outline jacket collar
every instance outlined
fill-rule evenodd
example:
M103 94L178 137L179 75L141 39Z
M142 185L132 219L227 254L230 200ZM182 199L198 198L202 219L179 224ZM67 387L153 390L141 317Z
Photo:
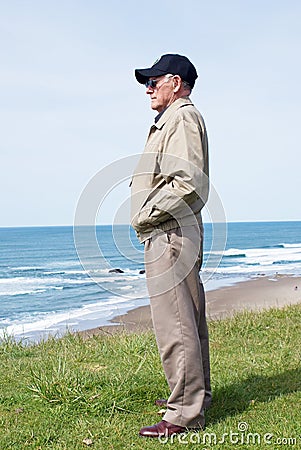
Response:
M183 97L178 99L171 104L163 113L161 117L159 119L153 126L154 126L159 129L163 127L163 126L169 119L174 113L177 110L186 105L192 105L192 103L189 97L187 96L188 97Z

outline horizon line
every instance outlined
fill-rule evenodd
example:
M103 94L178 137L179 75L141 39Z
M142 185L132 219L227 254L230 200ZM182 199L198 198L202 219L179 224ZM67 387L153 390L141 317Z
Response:
M84 227L113 226L131 226L130 223L102 223L100 224L96 224L76 225L72 224L66 225L61 225L55 224L57 225L8 225L4 226L0 225L0 229L15 228L53 228L58 227L56 228L70 227L74 228L76 226ZM284 220L280 219L274 220L261 219L251 220L242 219L240 220L233 220L222 222L223 221L213 222L207 221L203 221L203 224L222 223L230 224L231 223L274 223L297 222L301 222L301 219L290 219Z

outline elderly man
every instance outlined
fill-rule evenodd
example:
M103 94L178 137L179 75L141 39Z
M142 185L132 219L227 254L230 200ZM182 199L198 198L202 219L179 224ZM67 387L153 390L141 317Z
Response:
M132 179L132 225L144 246L146 277L149 292L153 325L162 363L170 390L170 395L166 403L167 409L162 421L154 425L141 428L139 435L146 437L170 436L192 428L205 428L204 409L210 406L211 398L208 335L205 313L205 299L204 290L199 275L202 259L203 228L200 212L208 197L208 149L206 129L202 117L189 98L197 77L196 69L187 57L175 54L165 54L149 68L135 70L135 75L138 82L146 86L146 94L150 95L151 108L158 112L155 123L151 126L145 148Z

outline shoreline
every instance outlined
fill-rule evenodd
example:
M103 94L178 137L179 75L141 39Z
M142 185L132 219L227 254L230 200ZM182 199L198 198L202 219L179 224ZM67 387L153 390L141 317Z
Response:
M273 307L280 308L289 305L301 303L301 277L290 275L277 274L272 276L263 276L244 281L238 282L233 285L206 292L207 321L223 319L232 316L236 313L244 310L257 311L268 309ZM138 333L144 331L152 330L152 324L150 306L146 305L129 310L126 314L118 315L110 320L111 325L106 325L78 332L83 336L88 337L103 334L110 334L122 331Z

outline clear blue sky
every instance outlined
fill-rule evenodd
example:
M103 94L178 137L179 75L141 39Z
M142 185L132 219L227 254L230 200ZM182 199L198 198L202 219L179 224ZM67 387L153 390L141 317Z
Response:
M300 116L301 106L300 84L301 76L301 1L271 1L269 0L213 1L194 0L187 2L171 0L146 2L130 1L19 1L0 2L0 46L1 52L0 99L0 226L71 225L79 196L91 177L99 170L113 161L142 151L148 130L154 116L144 90L133 78L133 69L150 66L161 54L172 52L188 55L200 74L191 98L205 117L210 141L211 179L221 198L229 221L250 220L301 220L300 196L301 188ZM108 223L114 214L114 201L129 195L127 188L121 188L102 209L99 222Z

